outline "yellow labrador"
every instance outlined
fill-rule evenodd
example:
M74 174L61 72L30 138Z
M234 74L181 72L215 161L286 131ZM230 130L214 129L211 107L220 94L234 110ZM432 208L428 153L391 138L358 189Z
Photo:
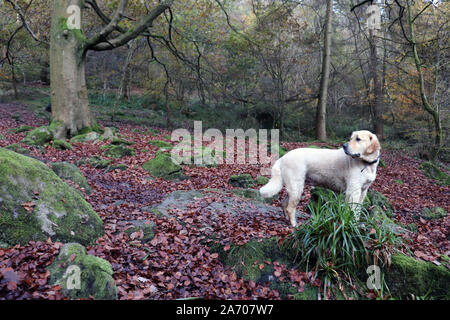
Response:
M295 211L304 189L305 180L310 181L315 185L322 186L337 192L345 192L347 202L352 203L357 215L359 215L357 208L363 201L370 186L375 179L381 147L376 135L366 130L353 132L349 142L344 144L342 148L335 150L325 149L299 148L289 152L275 162L271 172L272 176L268 183L259 190L262 197L271 197L281 191L282 187L286 186L288 197L281 203L286 216L293 226L296 227Z

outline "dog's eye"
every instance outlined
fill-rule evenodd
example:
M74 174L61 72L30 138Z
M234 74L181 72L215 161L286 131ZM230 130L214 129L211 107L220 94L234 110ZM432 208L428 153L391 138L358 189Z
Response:
M358 137L357 136L356 141L360 141L362 140Z

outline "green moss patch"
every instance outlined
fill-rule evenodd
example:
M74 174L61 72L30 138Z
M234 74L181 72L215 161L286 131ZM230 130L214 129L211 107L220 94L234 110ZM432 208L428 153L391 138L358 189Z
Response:
M89 142L98 140L100 138L100 134L94 131L93 131L86 133L77 135L71 138L70 142L74 143L78 142L79 143Z
M53 134L47 126L42 126L30 131L22 141L22 143L23 143L34 146L43 146L47 144L52 140L53 136Z
M58 139L54 139L52 145L55 149L62 150L70 150L72 149L72 145L69 143L63 140Z
M158 140L152 140L148 142L150 143L149 144L153 145L160 148L172 148L172 146L169 142Z
M446 210L440 207L433 207L431 208L426 208L422 209L421 214L420 212L420 217L426 220L431 220L443 218L447 216L447 214Z
M133 156L134 154L134 150L123 145L122 144L116 145L110 144L112 145L107 145L101 148L107 151L103 152L105 156L113 158L121 158L127 156Z
M420 166L419 168L427 178L434 180L437 184L446 186L450 185L450 175L449 175L445 172L436 164L432 162L428 161L429 162L423 162Z

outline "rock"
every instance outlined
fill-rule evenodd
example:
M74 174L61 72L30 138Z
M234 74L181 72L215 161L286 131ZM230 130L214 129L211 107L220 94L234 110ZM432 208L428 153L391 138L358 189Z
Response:
M169 153L160 152L155 155L154 158L144 163L142 167L146 171L155 177L162 178L168 180L176 180L176 179L180 180L188 178L185 174L181 166L173 162Z
M43 146L49 143L53 138L53 134L47 126L41 126L29 132L26 136L22 141L22 143L23 143L34 146Z
M420 212L420 217L426 220L431 220L443 218L447 216L447 214L446 210L440 207L433 207L431 208L426 208L422 209L421 214Z
M101 169L106 168L112 163L112 160L104 159L98 156L96 156L89 158L87 161L92 167Z
M113 158L121 158L127 156L133 156L134 154L134 150L130 148L128 148L123 145L114 145L110 144L112 145L107 145L102 147L103 150L107 150L104 153L105 156Z
M12 245L19 244L24 244L31 240L45 240L49 237L55 241L67 242L74 241L84 244L92 244L104 233L102 221L92 208L77 191L62 181L56 174L40 161L0 148L0 240Z
M372 190L369 189L364 204L367 208L372 207L369 211L373 212L382 210L386 215L386 216L390 218L394 217L395 210L394 207L388 199L382 194L376 191Z
M278 200L279 199L279 195L278 194L272 197L268 198L264 198L260 195L259 190L255 189L233 189L229 191L240 197L248 198L253 199L257 201L262 201L260 202L271 204L274 200Z
M72 149L72 145L69 143L63 140L58 139L54 139L52 145L55 149L62 150L70 150Z
M134 143L135 142L131 142L120 138L116 138L116 137L112 139L111 144L114 145L133 145Z
M115 170L119 170L124 171L128 169L128 166L124 164L112 164L114 165L109 165L106 169L105 171L107 172Z
M154 229L153 231L154 225L154 223L150 221L142 220L134 220L132 221L128 221L134 226L130 228L129 228L125 231L131 238L133 234L134 234L141 231L142 229L142 237L138 236L135 238L143 243L146 243L150 241L154 238L155 234Z
M116 131L118 131L114 128L109 127L105 127L104 130L104 131L101 137L101 140L114 140L112 139L116 138Z
M234 175L230 176L228 183L235 187L245 188L249 188L253 186L255 182L250 174L243 174L239 175Z
M87 142L99 140L100 136L100 134L94 131L92 131L87 133L86 133L75 136L72 138L71 138L70 142L74 143L78 142L83 143L83 142Z
M116 284L112 276L113 272L112 268L109 262L103 259L87 254L85 248L81 245L77 243L68 243L63 245L58 256L52 264L47 268L50 272L49 285L60 285L63 296L73 299L91 298L91 296L98 300L110 300L117 299L117 291Z
M406 298L413 294L416 296L423 296L427 294L436 299L449 299L450 295L450 269L443 266L438 266L430 262L422 261L418 261L413 258L400 254L396 254L392 256L392 262L389 269L384 270L384 277L392 295L396 297Z
M62 179L66 179L71 181L75 183L82 188L84 188L87 194L91 194L92 190L88 183L87 183L86 179L82 174L80 170L74 165L70 163L66 162L56 162L51 164L52 170Z
M426 161L428 162L423 162L419 167L419 168L427 178L434 180L437 184L441 185L446 186L450 185L450 175L449 175L442 170L438 165L430 161Z

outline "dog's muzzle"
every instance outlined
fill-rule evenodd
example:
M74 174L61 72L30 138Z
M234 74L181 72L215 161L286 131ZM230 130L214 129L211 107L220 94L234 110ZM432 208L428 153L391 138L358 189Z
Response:
M352 154L348 149L348 143L346 143L343 145L343 149L345 153L353 158L359 158L361 156L360 153Z

